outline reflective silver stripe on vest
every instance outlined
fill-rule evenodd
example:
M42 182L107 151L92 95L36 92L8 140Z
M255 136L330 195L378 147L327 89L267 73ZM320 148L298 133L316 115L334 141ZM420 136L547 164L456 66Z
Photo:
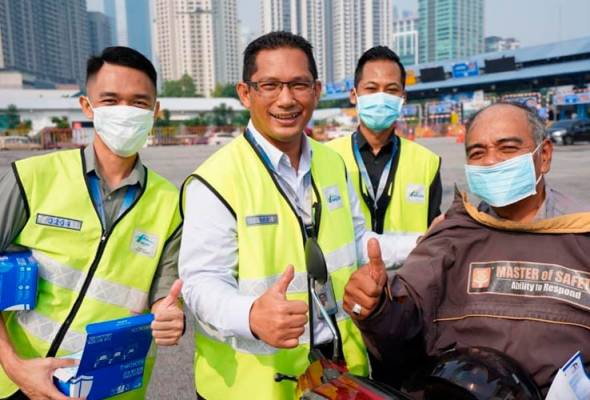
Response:
M87 297L109 304L127 309L134 313L141 313L148 307L148 294L137 289L120 284L107 281L99 278L93 277L86 293ZM33 251L33 255L40 265L40 277L45 280L54 285L77 292L79 292L87 275L79 270L61 263L55 260L43 253L38 251Z
M328 271L333 273L343 268L348 268L355 265L357 261L356 250L356 244L352 242L329 253L325 254L325 258ZM281 274L276 275L258 279L239 279L239 293L244 295L257 296L261 295L267 290L274 285L281 275ZM307 293L307 272L296 272L293 280L288 287L288 293Z
M235 350L244 353L255 355L271 355L280 350L267 344L261 340L254 340L241 337L231 336L223 336L212 326L196 318L196 331L212 340L224 343L230 346ZM335 319L340 322L351 318L343 309L343 304L341 300L338 304L338 312ZM307 323L303 334L299 339L299 345L309 345L310 341L309 328L309 323Z
M29 311L23 311L17 312L17 320L21 327L32 335L47 343L51 343L54 339L61 326L61 324L33 310ZM68 330L60 346L60 350L64 350L73 353L83 350L86 339L86 334L75 332L71 330Z
M353 241L331 252L324 255L326 261L327 267L329 272L333 272L341 268L348 267L356 265L357 261L356 245Z

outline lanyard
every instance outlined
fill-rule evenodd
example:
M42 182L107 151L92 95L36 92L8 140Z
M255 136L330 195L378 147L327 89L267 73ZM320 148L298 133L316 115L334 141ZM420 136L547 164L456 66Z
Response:
M95 205L104 228L106 226L106 218L103 200L100 188L99 177L95 174L90 174L89 179L89 186L91 194L92 199ZM135 186L128 186L123 200L118 213L115 218L116 221L132 204L135 199L137 190Z
M307 237L317 237L319 223L321 216L321 205L318 199L318 195L313 188L315 200L311 199L311 223L309 224L303 223L303 218L297 213L297 218L301 220L304 226L305 233ZM246 139L254 146L256 151L260 156L263 162L272 175L278 176L268 156L260 144L256 140L251 132L246 128L245 135ZM293 209L296 210L300 207L291 203ZM312 184L313 187L313 176L311 176Z
M358 166L362 181L367 189L369 195L373 201L375 208L377 208L377 204L384 192L389 176L393 161L397 151L394 140L395 139L394 135L391 136L391 140L393 144L393 148L391 157L386 164L381 174L377 190L376 192L374 189L370 178L367 169L360 153L358 142L358 137L359 133L355 132L352 137L353 143L353 148L354 156Z

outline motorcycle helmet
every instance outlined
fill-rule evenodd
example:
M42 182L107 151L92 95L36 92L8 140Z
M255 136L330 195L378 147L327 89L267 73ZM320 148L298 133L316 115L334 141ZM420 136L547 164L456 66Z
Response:
M436 362L425 382L424 399L431 400L543 400L539 390L530 376L522 369L518 363L507 355L494 349L483 347L471 347L460 349L452 349L444 352Z

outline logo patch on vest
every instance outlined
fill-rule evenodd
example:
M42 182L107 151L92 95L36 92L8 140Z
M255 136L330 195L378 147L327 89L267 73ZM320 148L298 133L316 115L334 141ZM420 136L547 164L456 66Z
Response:
M535 298L548 298L569 303L590 310L590 273L565 267L560 265L531 262L513 261L496 261L494 262L474 262L470 264L469 279L467 293L471 295L486 294L504 295Z
M36 224L42 225L73 230L80 231L82 226L82 221L78 220L61 217L37 213L36 220Z
M274 225L278 224L278 215L276 214L269 214L265 215L258 215L246 216L246 225L248 226L267 225Z
M133 252L149 257L153 258L156 254L157 246L159 241L157 236L150 234L137 230L135 230L133 234L132 240L130 248Z
M334 185L324 189L324 195L327 200L328 205L328 209L332 211L333 210L344 207L343 206L342 198L339 191L338 186Z
M424 185L418 184L408 184L406 187L406 196L408 201L414 203L425 203L425 190Z

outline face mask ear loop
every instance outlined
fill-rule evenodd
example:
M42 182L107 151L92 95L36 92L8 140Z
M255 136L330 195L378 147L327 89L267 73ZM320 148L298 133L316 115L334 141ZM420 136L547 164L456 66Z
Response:
M533 161L533 165L534 165L534 161L535 153L540 149L544 142L544 139L535 149L531 154L532 154ZM543 176L543 173L540 173L538 179L537 177L535 185L537 185L540 181Z
M90 107L94 114L94 108L88 96L84 96Z

